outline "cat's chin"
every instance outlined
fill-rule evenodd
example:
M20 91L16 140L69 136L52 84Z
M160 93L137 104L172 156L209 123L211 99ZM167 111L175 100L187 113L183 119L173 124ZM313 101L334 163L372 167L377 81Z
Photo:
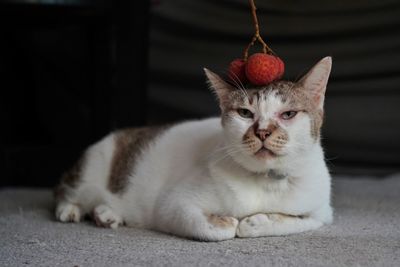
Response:
M262 160L269 160L267 159L275 158L277 156L274 152L269 149L265 147L262 147L254 154L257 159Z
M237 154L232 156L233 160L243 168L251 172L258 173L262 173L273 167L275 167L276 163L275 160L278 156L271 151L267 149L260 149L254 154L243 154L239 155Z

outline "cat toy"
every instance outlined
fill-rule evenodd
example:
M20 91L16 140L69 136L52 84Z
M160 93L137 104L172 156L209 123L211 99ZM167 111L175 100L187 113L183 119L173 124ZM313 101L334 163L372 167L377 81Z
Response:
M238 58L232 61L229 66L229 77L233 80L239 79L243 84L249 82L252 84L257 86L266 85L281 78L284 72L284 63L263 40L259 32L259 26L256 11L256 6L253 0L249 0L255 29L255 33L251 41L244 50L242 58ZM262 53L255 53L249 56L249 49L258 41L262 46Z

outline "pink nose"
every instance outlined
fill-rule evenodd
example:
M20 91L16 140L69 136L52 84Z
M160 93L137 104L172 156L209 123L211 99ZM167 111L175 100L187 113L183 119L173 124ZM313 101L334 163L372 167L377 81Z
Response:
M262 141L263 141L273 133L268 129L258 129L256 132L257 137Z

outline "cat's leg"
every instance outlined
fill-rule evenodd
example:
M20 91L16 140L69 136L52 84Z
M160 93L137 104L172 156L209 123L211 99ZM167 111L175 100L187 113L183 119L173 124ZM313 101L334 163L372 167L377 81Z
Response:
M105 184L108 177L113 148L113 140L112 136L108 136L99 142L88 148L71 169L64 173L58 186L54 192L56 203L56 209L55 211L56 219L62 222L79 222L83 216L92 211L94 207L101 203L105 203L108 197L111 193L102 185Z
M56 219L62 222L78 222L81 220L82 212L82 208L77 199L76 194L79 188L81 179L82 166L83 158L81 158L70 170L64 173L60 184L56 188L54 192L56 203L56 208L55 213Z
M241 220L238 226L237 231L237 237L250 237L273 236L285 235L302 232L318 228L323 225L323 222L313 217L305 217L295 216L280 214L266 214L260 213L245 218Z
M157 230L170 233L181 236L204 241L219 241L231 239L235 237L238 220L233 217L220 215L206 212L195 206L188 205L182 206L176 205L173 209L160 207L161 212L158 213L154 219L157 223L155 227Z

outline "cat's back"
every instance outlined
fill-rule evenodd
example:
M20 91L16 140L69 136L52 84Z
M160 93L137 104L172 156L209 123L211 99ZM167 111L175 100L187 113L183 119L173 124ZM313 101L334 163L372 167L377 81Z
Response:
M143 153L140 164L147 168L155 170L164 168L163 172L181 170L193 167L193 165L198 164L198 161L206 158L214 147L221 141L222 135L222 127L218 118L211 118L207 119L188 121L176 124L164 129L164 132L155 139L152 142Z
M179 123L158 126L154 126L134 128L128 128L117 130L104 139L111 139L114 144L113 156L114 160L112 164L116 165L131 162L131 164L149 157L155 157L160 158L163 162L172 156L177 157L181 156L186 158L190 155L196 155L212 147L219 142L222 135L222 128L220 124L220 119L216 118L209 118L207 119L187 121Z
M82 184L89 185L94 184L112 193L122 193L126 190L129 183L129 178L138 173L159 176L166 168L170 170L182 169L182 166L190 166L195 157L200 157L218 142L222 132L219 118L209 118L211 119L195 120L161 126L156 126L120 129L111 133L88 148L72 168L63 175L59 185L56 189L56 199L64 199L69 190L78 188Z
M222 129L219 118L209 118L211 119L195 120L161 126L156 126L122 129L114 132L108 137L114 144L112 159L110 165L109 190L114 193L123 190L128 181L129 177L136 176L140 176L140 179L148 180L153 178L160 178L160 176L165 176L172 171L176 174L179 170L182 171L186 168L191 168L200 160L207 157L213 147L219 142L222 135Z
M208 119L188 121L176 124L167 129L159 139L155 143L158 150L167 149L170 156L171 154L171 149L176 152L184 153L185 151L189 153L191 150L195 155L197 150L198 151L208 147L220 139L222 133L222 129L219 118L210 118ZM159 153L162 151L156 151Z

